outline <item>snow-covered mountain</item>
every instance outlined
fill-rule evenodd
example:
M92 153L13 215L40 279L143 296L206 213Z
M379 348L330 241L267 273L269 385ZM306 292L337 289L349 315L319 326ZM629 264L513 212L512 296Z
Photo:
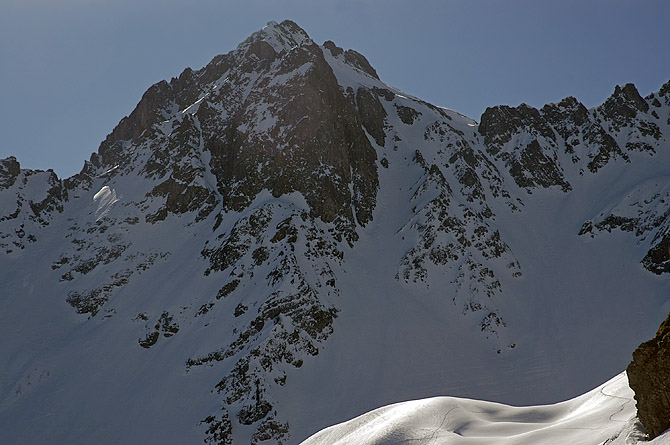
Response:
M149 442L296 443L326 427L387 404L440 395L469 397L511 404L551 403L584 393L624 370L636 345L651 335L670 309L670 195L670 83L643 99L632 84L617 89L602 105L589 110L572 97L541 108L500 106L487 109L479 122L422 101L385 84L362 55L327 42L320 46L292 21L270 24L203 68L151 86L132 113L120 121L77 176L61 180L52 172L22 170L15 158L0 160L0 377L0 434L7 443Z

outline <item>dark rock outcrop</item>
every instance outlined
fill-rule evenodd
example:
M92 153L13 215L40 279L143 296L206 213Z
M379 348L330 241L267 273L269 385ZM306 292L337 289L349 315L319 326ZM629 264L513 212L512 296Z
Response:
M348 50L344 52L344 60L349 64L359 69L379 81L379 77L374 68L370 64L366 58L361 54L353 50Z
M252 66L258 78L241 100L239 108L229 108L230 120L221 124L222 130L204 131L205 149L212 154L212 171L219 181L219 187L228 208L238 210L245 208L261 190L268 189L276 197L296 191L302 193L311 208L313 216L341 227L345 238L351 240L355 238L354 228L356 224L365 225L372 217L378 183L376 167L376 154L365 134L353 104L344 96L330 67L327 63L320 48L309 39L287 52L270 67ZM217 98L210 99L214 105L223 108L234 102L234 97L220 92ZM383 145L383 127L369 125L370 130ZM216 128L218 124L209 122L200 115L203 128ZM368 93L372 101L377 99Z
M617 85L611 97L600 107L604 115L612 119L615 124L623 125L636 116L638 112L646 113L649 109L647 102L642 98L634 85L629 83L624 86L623 88Z
M356 100L361 118L361 122L365 128L375 140L379 146L384 146L386 135L384 131L385 123L387 117L387 113L378 98L367 89L363 88L359 88L356 95Z
M481 122L479 126L479 132L483 136L488 154L496 155L503 147L507 143L516 135L522 131L526 131L534 135L539 135L550 140L555 140L555 136L551 128L547 123L538 110L525 104L522 104L515 108L507 106L499 106L487 108L481 117Z
M657 244L650 249L642 261L643 266L650 271L659 275L661 274L670 272L670 233L666 233Z
M654 338L640 345L633 353L633 361L628 365L627 372L630 386L635 392L635 397L637 404L638 417L648 433L651 440L670 428L670 314L661 325Z
M5 159L0 160L0 190L10 188L15 182L20 173L20 165L15 157L12 156Z

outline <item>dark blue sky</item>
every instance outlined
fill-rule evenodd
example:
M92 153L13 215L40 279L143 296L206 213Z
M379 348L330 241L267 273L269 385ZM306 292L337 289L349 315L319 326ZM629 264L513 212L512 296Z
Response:
M150 84L178 75L185 67L201 68L215 55L227 52L270 20L294 19L320 45L325 39L365 54L385 82L437 105L446 106L478 120L485 107L499 104L518 105L521 101L537 107L573 94L588 107L598 105L610 95L616 84L635 83L643 96L659 89L670 77L670 3L666 0L565 0L557 1L523 0L458 1L334 0L243 1L203 0L1 0L0 32L0 159L14 154L25 168L53 169L62 177L73 175L124 115L129 114Z

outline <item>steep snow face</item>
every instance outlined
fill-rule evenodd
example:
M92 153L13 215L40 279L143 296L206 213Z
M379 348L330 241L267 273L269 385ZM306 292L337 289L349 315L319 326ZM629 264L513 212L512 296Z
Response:
M52 173L22 170L14 158L0 161L0 332L5 340L0 345L0 429L10 442L86 442L101 436L117 442L299 442L320 429L390 403L439 395L464 396L517 404L550 403L583 393L625 367L635 346L651 335L669 306L666 182L670 160L670 84L644 99L630 86L619 88L602 106L589 110L572 97L537 110L527 106L490 108L478 123L453 111L423 102L383 83L363 55L328 42L318 47L294 22L272 23L199 71L186 69L179 77L151 86L130 116L122 119L79 174L62 181Z
M481 401L448 397L440 397L400 403L380 408L351 420L325 429L305 440L302 445L331 444L390 444L400 443L433 444L516 444L575 444L592 445L601 443L614 444L635 444L639 443L670 444L670 432L650 442L646 441L635 416L633 393L627 383L626 374L622 373L595 389L574 399L552 405L517 407Z

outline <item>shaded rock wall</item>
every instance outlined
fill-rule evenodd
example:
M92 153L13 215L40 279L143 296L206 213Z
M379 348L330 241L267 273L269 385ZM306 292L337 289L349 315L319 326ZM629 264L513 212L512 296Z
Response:
M635 392L635 398L637 402L638 417L644 426L651 440L670 428L670 314L661 325L654 338L640 345L633 353L633 361L628 365L627 372L630 386Z

